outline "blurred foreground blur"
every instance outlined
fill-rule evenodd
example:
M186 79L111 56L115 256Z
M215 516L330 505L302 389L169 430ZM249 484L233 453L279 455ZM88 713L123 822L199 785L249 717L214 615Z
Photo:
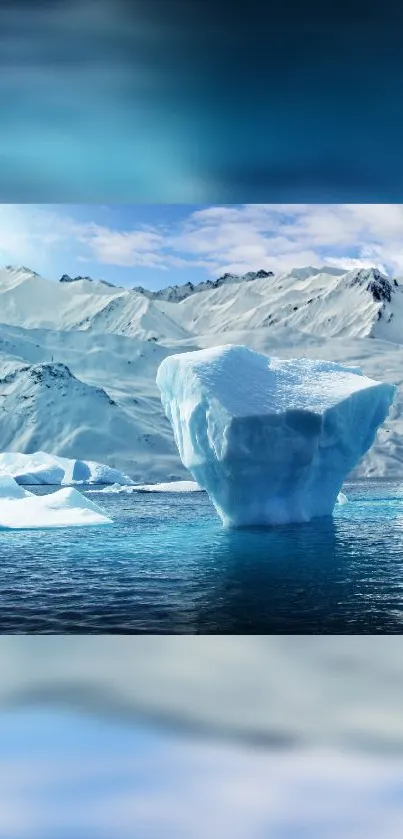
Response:
M402 644L401 637L193 637L31 636L0 638L1 691L0 730L0 839L53 839L182 837L259 838L342 837L346 839L396 839L403 835L403 695Z
M400 839L403 827L402 758L352 756L336 750L307 749L287 750L277 753L195 740L189 734L183 737L142 725L127 726L67 712L61 713L32 711L4 712L0 715L1 758L0 763L0 839L80 839L104 837L110 839L200 839L208 836L223 839L259 839L265 837L288 839L340 837L344 839Z
M132 721L142 720L197 734L266 747L297 745L330 746L367 751L403 753L403 646L401 636L37 636L0 636L0 665L3 678L0 687L0 707L50 703Z
M386 13L384 5L366 3L364 11L342 2L329 9L321 4L270 4L199 0L36 0L4 0L0 5L0 104L3 117L0 139L0 196L5 202L149 201L194 202L385 201L401 200L403 122L398 119L401 96L402 55L401 44L401 5L396 3Z

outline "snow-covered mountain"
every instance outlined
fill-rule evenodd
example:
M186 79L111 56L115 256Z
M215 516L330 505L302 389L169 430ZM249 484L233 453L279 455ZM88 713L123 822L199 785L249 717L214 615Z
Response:
M158 480L163 476L173 480L188 477L178 460L175 445L168 430L169 424L162 412L155 384L156 367L169 351L153 342L141 342L117 336L21 329L2 325L0 329L0 450L31 453L41 449L62 456L98 461L125 472L137 481L143 481L146 474L149 480Z
M59 282L64 283L72 283L84 280L93 283L99 283L110 288L116 288L115 285L104 280L98 280L94 281L91 277L87 276L81 276L71 277L67 274L63 274L59 281Z
M118 462L132 457L135 444L137 449L137 456L147 460L152 452L152 446L141 425L136 423L103 389L84 382L77 378L64 363L40 363L29 365L17 365L0 378L0 409L3 420L2 450L14 450L25 452L49 449L49 439L53 453L73 457L95 460L95 455L100 449Z
M196 299L192 294L178 303L157 303L163 312L176 320L190 333L197 335L215 332L223 333L237 329L250 330L261 328L286 327L292 331L298 330L325 337L347 336L354 337L380 337L387 340L398 341L403 337L403 287L399 286L398 280L391 280L383 276L377 269L343 272L322 270L311 274L293 271L273 278L257 278L254 282L233 284L218 287Z
M389 419L378 435L377 441L357 471L359 475L403 476L403 279L386 277L375 268L349 271L328 266L298 268L275 276L267 271L250 272L244 276L225 275L216 281L172 287L156 293L124 289L85 277L65 278L58 282L47 280L28 268L8 266L0 271L0 451L32 452L42 450L62 456L98 461L123 471L139 482L187 479L187 474L179 459L169 423L164 414L155 382L157 368L166 355L216 344L241 343L268 354L322 358L357 365L370 377L398 384L399 391Z
M152 300L132 291L107 285L87 278L77 278L72 282L65 281L57 283L43 278L27 268L8 267L0 271L0 322L31 328L41 328L63 330L91 330L101 332L109 332L143 339L176 340L187 337L187 331L157 308Z
M194 284L190 282L179 286L178 285L172 286L156 291L151 291L141 287L134 287L133 291L141 293L150 299L159 300L164 300L170 302L178 302L196 293L213 289L218 288L224 285L231 285L248 282L263 278L274 277L274 273L262 269L256 272L251 271L243 275L235 275L230 273L226 273L214 281L209 280Z

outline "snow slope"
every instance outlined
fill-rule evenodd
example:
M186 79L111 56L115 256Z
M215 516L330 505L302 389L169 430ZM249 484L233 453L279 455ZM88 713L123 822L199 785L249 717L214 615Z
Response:
M105 462L110 466L131 475L139 471L139 477L153 472L152 460L154 437L146 432L143 424L110 397L104 389L86 383L76 377L66 365L59 363L43 363L27 365L19 363L8 365L0 380L0 451L29 453L43 451L69 458ZM163 440L160 447L160 453L170 453Z
M383 278L377 270L348 272L330 267L302 267L273 277L264 272L251 272L243 278L228 275L218 281L154 293L121 289L85 278L61 282L47 281L28 268L0 269L0 452L34 453L41 450L63 457L100 462L124 472L138 484L184 480L190 478L180 461L169 422L163 411L155 379L159 364L168 354L231 343L243 344L266 354L281 357L321 358L360 367L365 376L398 385L398 392L389 418L378 434L376 442L353 476L402 476L403 468L403 280Z
M36 452L32 454L27 454L8 452L1 452L0 457L0 476L12 476L19 485L32 485L110 484L116 487L131 484L131 479L126 475L105 465L94 462L60 457L42 452Z
M99 461L124 473L138 482L186 478L187 474L179 461L168 422L163 413L155 381L156 369L169 350L153 342L143 342L115 335L68 331L32 330L0 325L0 451L31 453L41 450L70 458ZM63 383L50 375L48 382L35 381L39 367L59 367L66 368ZM86 393L85 404L81 394Z
M58 330L88 330L154 340L164 345L209 332L220 333L236 329L253 329L278 325L322 336L378 337L399 342L402 336L403 314L403 289L398 280L385 278L377 269L344 272L336 268L298 269L273 277L270 271L250 272L243 277L225 275L217 281L171 288L157 292L128 290L83 278L56 283L41 277L27 268L10 267L0 270L0 310L2 323L30 328Z
M303 271L279 275L274 281L272 277L259 279L253 282L225 285L198 296L189 296L178 303L156 302L163 312L173 317L190 333L197 335L208 333L220 334L237 329L250 330L261 328L285 327L291 330L306 331L317 336L332 337L347 335L351 337L378 337L393 341L403 340L403 287L397 281L385 278L375 269L361 271L352 271L344 273L322 270L308 275Z
M140 294L100 283L94 283L89 279L83 278L72 283L47 280L25 267L21 268L9 266L0 271L0 301L1 323L32 328L90 330L126 335L139 338L176 339L186 337L186 331L157 308L152 301Z

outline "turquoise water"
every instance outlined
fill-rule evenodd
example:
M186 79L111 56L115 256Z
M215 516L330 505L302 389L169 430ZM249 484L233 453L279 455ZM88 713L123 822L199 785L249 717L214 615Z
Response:
M115 521L109 528L0 532L0 632L83 633L400 633L403 628L403 487L399 482L370 481L344 487L350 502L337 508L333 519L316 520L308 524L265 529L224 530L205 493L177 494L90 494Z

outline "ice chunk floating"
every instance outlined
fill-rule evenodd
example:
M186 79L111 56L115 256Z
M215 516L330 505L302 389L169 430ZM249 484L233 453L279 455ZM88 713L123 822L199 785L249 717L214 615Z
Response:
M245 347L232 345L169 356L159 365L157 381L165 411L171 422L182 462L200 486L205 488L224 524L233 526L270 525L309 521L313 518L331 514L345 478L372 444L378 428L387 417L396 388L365 377L358 368L346 367L328 361L268 358Z
M111 520L105 515L100 507L92 502L74 488L65 488L53 493L42 496L37 496L25 490L10 476L0 476L0 530L9 529L34 529L112 524Z
M94 494L112 494L127 493L131 494L136 492L153 493L177 493L200 492L205 492L195 481L178 481L144 485L134 485L124 486L117 483L99 490L89 490Z
M129 484L133 483L130 477L115 469L96 462L71 459L42 452L27 454L15 452L1 452L0 457L0 475L11 475L20 484L25 485L91 484L95 483L104 484Z

